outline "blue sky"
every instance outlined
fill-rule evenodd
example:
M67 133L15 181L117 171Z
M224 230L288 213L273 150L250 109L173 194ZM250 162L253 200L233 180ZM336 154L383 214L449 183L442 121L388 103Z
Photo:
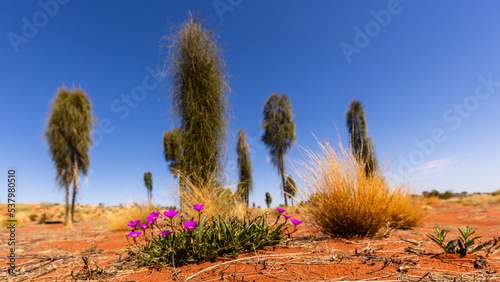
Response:
M229 184L235 185L237 180L235 144L237 129L245 129L248 135L254 171L254 190L249 202L264 206L264 192L272 193L273 206L283 202L279 192L280 179L275 168L267 161L268 151L260 141L262 108L267 97L274 92L287 94L292 101L297 131L297 144L289 152L288 157L303 160L298 146L318 150L314 134L321 140L348 142L344 113L352 99L360 100L365 108L369 134L373 138L379 160L387 159L390 174L397 178L404 176L418 192L431 189L476 192L486 192L499 190L500 130L500 34L499 1L449 1L429 2L402 0L376 1L186 1L95 1L42 0L38 1L3 1L0 10L0 77L1 113L0 166L5 175L11 166L18 170L18 202L64 202L64 194L54 181L55 172L43 135L50 110L50 104L60 86L81 86L90 96L98 123L95 129L95 145L91 150L91 169L87 178L83 178L77 203L114 205L146 197L142 174L149 170L153 175L153 196L164 205L173 204L174 180L163 157L162 136L175 125L169 113L171 105L164 82L155 80L153 75L160 71L166 51L159 48L161 38L168 33L170 27L183 21L189 11L199 10L211 27L217 27L230 74L232 116L229 130L227 170ZM4 203L7 195L6 188L0 199Z

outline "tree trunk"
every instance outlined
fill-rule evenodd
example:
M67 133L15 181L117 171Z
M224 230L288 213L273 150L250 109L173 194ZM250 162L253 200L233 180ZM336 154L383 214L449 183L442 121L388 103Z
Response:
M280 152L281 153L278 153L279 162L278 165L278 169L281 175L282 179L282 190L284 197L285 206L288 206L287 201L287 195L285 191L285 173L284 162L283 157L284 159L284 153Z
M64 224L67 225L68 225L69 211L69 183L65 183L66 194L65 197L66 202L65 209L65 219Z
M72 223L74 222L74 217L75 203L75 199L77 187L78 184L76 183L76 179L73 185L74 187L72 197L71 215L71 219Z
M283 187L282 185L283 189L283 192L284 196L285 206L288 206L287 201L287 195L285 191L285 179L284 172L282 172L282 179Z
M71 221L73 224L74 220L75 200L76 194L78 191L78 186L79 178L78 180L79 170L78 165L76 152L73 154L74 158L73 183L72 205L71 208Z
M179 174L179 194L186 193L187 188L187 184L186 181L187 181L186 177ZM186 205L185 204L182 197L180 197L179 202L181 208L182 208Z
M245 198L246 202L248 208L249 206L249 192L247 189L245 197L246 199Z

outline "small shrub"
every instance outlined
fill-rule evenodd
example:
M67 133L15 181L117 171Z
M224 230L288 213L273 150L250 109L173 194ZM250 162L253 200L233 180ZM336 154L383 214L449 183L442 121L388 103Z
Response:
M17 217L11 218L8 214L3 216L0 219L0 226L3 227L8 227L15 222L11 222L8 220L16 220L15 225L16 223L16 227L20 225L23 221L20 217L16 216ZM8 230L3 228L2 227L3 231Z
M267 223L267 215L262 215L252 219L242 218L225 219L221 215L209 217L205 216L201 217L203 205L194 205L197 214L196 221L191 220L185 221L181 218L179 227L177 220L173 219L177 215L177 211L172 210L161 213L151 213L146 224L136 220L132 221L127 225L135 229L127 235L127 239L132 238L134 247L127 245L129 260L133 260L139 265L144 266L171 265L178 266L191 263L197 263L205 261L213 261L219 257L232 258L246 252L250 252L280 243L297 230L296 226L302 222L294 218L290 220L294 226L294 230L288 230L288 217L284 216L285 222L279 222L282 213L272 225ZM168 228L162 228L158 221L167 221Z
M357 161L355 157L339 143L340 153L337 153L327 141L324 145L320 143L321 155L316 153L306 150L309 161L297 162L294 168L299 176L305 184L299 191L305 203L300 206L311 216L312 220L323 233L338 237L375 237L385 235L393 228L410 228L416 226L421 220L424 214L423 209L419 202L414 200L406 186L396 185L389 180L383 177L383 171L377 172L367 175L364 170L365 165Z
M478 236L470 238L475 232L472 227L466 226L463 231L458 227L459 234L458 234L458 239L454 240L451 240L447 243L445 242L448 231L436 227L435 234L427 234L428 239L429 238L441 247L445 253L459 253L462 258L467 254L470 254L478 251L491 244L491 240L485 243L475 246L475 240L480 238L483 236Z
M49 218L47 214L46 213L42 213L38 220L38 222L41 224L45 224L48 220Z
M34 220L35 222L38 217L38 215L36 214L30 214L29 216L29 220L33 222Z

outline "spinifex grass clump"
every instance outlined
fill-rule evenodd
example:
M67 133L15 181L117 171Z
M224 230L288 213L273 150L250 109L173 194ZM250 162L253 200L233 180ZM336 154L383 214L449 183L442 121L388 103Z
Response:
M179 188L179 195L182 206L181 212L187 219L198 215L197 211L191 208L194 205L201 203L205 203L204 214L209 217L217 215L221 215L225 218L234 217L241 219L249 211L245 203L235 201L235 196L231 190L218 184L218 182L214 174L206 181L197 176L192 176L191 178L187 178L184 173L180 173L179 175L181 182L188 183L188 189ZM194 179L194 182L189 182L190 179Z
M318 154L310 151L306 151L310 161L304 162L299 162L295 169L305 184L300 191L305 201L304 207L318 228L326 234L341 237L374 237L384 235L392 228L409 228L416 225L423 216L422 209L419 205L415 203L406 187L393 184L378 171L367 175L365 171L365 164L357 159L339 143L340 153L337 153L328 142L324 144L319 143L322 153Z
M118 211L114 213L109 213L107 216L108 223L111 230L118 231L128 230L126 225L130 220L132 218L145 222L147 218L150 214L152 210L158 210L160 206L148 200L140 202L133 202L126 205L122 205Z
M287 236L296 231L296 226L302 223L296 219L291 219L294 229L290 231L288 221L289 217L285 217L285 221L280 223L281 214L273 224L268 224L266 215L259 216L254 219L225 219L221 215L208 218L206 215L202 217L204 205L193 205L199 216L185 221L181 215L180 222L176 219L178 212L174 210L162 212L153 212L148 219L148 224L135 220L131 221L128 226L133 227L133 231L126 236L133 241L133 246L127 245L129 254L128 259L134 260L140 265L172 265L176 266L203 261L213 261L219 257L231 258L243 253L261 249L266 246L273 246L285 240ZM162 224L166 222L166 227Z

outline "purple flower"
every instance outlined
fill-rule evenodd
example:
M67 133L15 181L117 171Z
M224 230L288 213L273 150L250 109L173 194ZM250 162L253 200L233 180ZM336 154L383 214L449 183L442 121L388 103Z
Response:
M200 204L196 205L193 205L193 208L197 211L199 212L200 211L204 208L204 205L198 205Z
M302 222L302 221L295 219L291 219L292 224L296 226L297 225L301 224Z
M148 216L147 220L148 218L148 223L150 224L154 224L158 218L160 214L159 212L153 212Z
M127 226L134 227L140 222L140 220L136 220L134 221L130 221L129 225L128 223Z
M186 229L191 230L195 229L195 228L197 224L195 221L185 221L187 222L183 222L185 223L183 224Z
M147 217L148 223L149 224L154 224L156 220L156 218L151 216L149 216Z
M141 228L146 229L149 227L145 224L142 224L138 226Z
M164 215L171 219L178 214L178 211L174 210L169 210L168 212L166 211L163 212Z
M168 230L164 231L158 234L165 236L169 236L170 232L171 231Z
M283 215L286 219L290 219L291 217L292 216Z
M277 211L281 214L282 214L286 211L284 209L280 208L276 208Z
M142 232L138 231L136 232L132 232L128 234L127 233L127 237L136 237L142 234Z
M182 220L183 216L183 215L181 215L180 217Z

